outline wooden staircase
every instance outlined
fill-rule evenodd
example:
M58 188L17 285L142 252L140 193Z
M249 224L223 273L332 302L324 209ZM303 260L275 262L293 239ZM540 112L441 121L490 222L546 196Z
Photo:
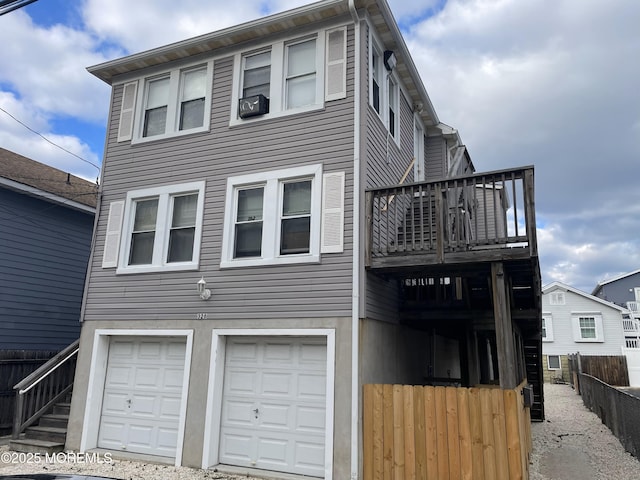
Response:
M49 413L42 415L37 424L26 428L23 434L17 439L11 440L9 446L11 450L19 452L48 453L56 453L64 450L66 438L70 407L70 400L68 397L65 401L55 404Z

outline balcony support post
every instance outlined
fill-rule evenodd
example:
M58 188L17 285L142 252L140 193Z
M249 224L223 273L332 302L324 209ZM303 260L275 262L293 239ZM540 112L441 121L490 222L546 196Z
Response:
M497 354L498 358L498 367L500 382L501 389L515 389L518 385L518 373L516 358L516 352L509 299L508 284L503 263L499 262L495 262L491 264L491 280L493 296L493 305L495 321Z

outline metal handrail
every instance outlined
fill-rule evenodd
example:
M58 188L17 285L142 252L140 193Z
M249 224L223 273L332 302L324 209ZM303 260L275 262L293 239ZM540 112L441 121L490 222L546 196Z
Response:
M16 399L13 432L12 437L16 440L24 430L38 421L57 402L70 392L73 386L73 378L75 371L75 364L71 364L78 354L79 348L79 341L78 339L18 383L13 387L16 392ZM65 371L60 368L64 366L68 367Z

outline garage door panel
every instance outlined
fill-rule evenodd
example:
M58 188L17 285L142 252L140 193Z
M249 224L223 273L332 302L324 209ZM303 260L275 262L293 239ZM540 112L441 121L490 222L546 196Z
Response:
M258 420L259 418L259 426L265 428L287 430L293 426L290 418L291 412L291 406L288 404L276 404L262 403L259 407Z
M323 408L307 406L300 406L297 410L295 429L300 432L304 431L306 432L320 434L324 433L326 416L325 409Z
M294 374L290 372L270 372L262 374L261 389L261 393L265 395L276 396L284 396L289 397L291 394L294 381Z
M174 457L176 452L182 396L182 386L184 371L184 352L186 352L186 342L182 341L182 348L176 339L159 338L147 339L128 339L113 337L110 343L98 441L98 447L163 456Z
M324 375L316 374L312 375L303 373L298 376L298 387L297 396L302 400L315 400L319 401L326 399L326 378Z
M313 338L287 337L227 337L221 422L219 458L221 463L320 477L326 472L324 466L326 391L326 341L325 337Z

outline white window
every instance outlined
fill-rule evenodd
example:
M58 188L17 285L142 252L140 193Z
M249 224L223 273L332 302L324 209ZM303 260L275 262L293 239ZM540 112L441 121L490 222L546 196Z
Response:
M342 251L342 229L343 215L337 214L336 209L343 210L344 200L344 174L322 174L321 164L228 178L221 268L286 263L319 262L321 250L328 253ZM325 199L321 192L323 188L331 193L331 201ZM334 235L323 236L321 241L321 232L325 229ZM328 204L322 209L322 203ZM339 178L338 183L333 177Z
M233 91L233 102L230 124L235 125L263 119L324 108L324 102L344 98L346 94L346 27L319 32L312 36L284 40L247 53L236 54ZM266 114L262 110L258 115L251 108L251 114L241 116L241 107L243 100L260 94L267 98Z
M398 142L399 140L399 106L400 92L399 83L395 73L386 68L384 52L377 41L372 35L370 39L370 100L370 104L377 113L392 137Z
M286 46L286 77L285 88L286 94L285 109L291 109L303 107L316 104L316 82L317 78L316 43L316 39L312 39L301 42L292 44Z
M574 340L577 342L604 342L604 338L602 320L602 315L599 313L584 312L586 313L576 312L572 312L572 325L574 336Z
M553 292L549 294L550 305L565 305L565 293L563 292Z
M553 322L551 314L543 314L542 319L542 342L550 342L554 340L553 326Z
M115 214L116 209L111 208L108 229L109 237L105 246L105 258L118 258L116 263L103 263L103 267L118 266L117 273L139 273L163 270L186 270L198 268L202 221L204 189L204 181L186 184L147 189L129 192L124 203L124 214ZM112 253L117 246L120 255ZM121 234L118 224L122 217ZM122 202L113 202L112 206L118 206Z
M212 61L207 63L174 70L128 83L124 87L118 136L118 141L131 140L135 142L145 141L190 133L206 131L209 127L212 75ZM142 90L138 96L138 89Z
M547 355L548 365L548 369L551 370L561 370L561 359L559 355L549 355L548 357Z

